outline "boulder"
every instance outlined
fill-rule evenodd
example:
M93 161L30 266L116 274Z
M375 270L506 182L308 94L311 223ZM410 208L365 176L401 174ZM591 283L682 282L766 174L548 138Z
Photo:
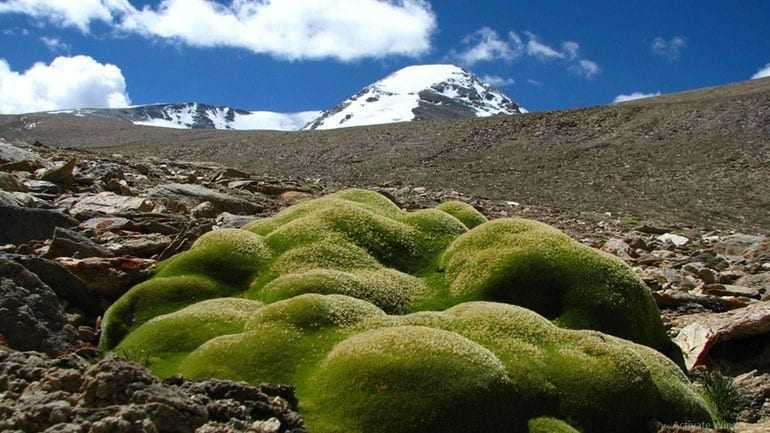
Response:
M5 257L0 257L0 334L10 347L20 350L33 350L56 354L73 350L78 335L75 328L67 324L65 312L55 293L35 275L19 264Z
M713 283L709 284L705 284L701 289L703 293L719 296L731 296L752 298L756 299L760 299L764 293L764 289L761 293L758 289L750 287L746 287L738 285Z
M13 163L27 161L32 161L39 162L40 158L36 154L21 148L12 145L4 141L0 141L0 163Z
M252 222L259 217L252 215L235 215L227 212L223 212L216 217L215 221L218 228L240 228Z
M743 276L736 281L735 280L735 285L754 289L764 297L768 297L770 294L770 272L763 272L757 274L747 275Z
M748 260L755 263L770 263L770 239L764 239L754 244L745 250L744 257Z
M47 258L68 257L80 258L91 257L112 257L113 253L109 250L103 247L82 235L74 231L57 227L54 232L52 241L46 254Z
M127 257L109 258L93 258L78 259L66 257L56 259L56 262L62 265L70 272L79 278L100 297L110 300L115 300L133 286L147 279L151 268L156 264L155 260Z
M668 243L672 244L677 247L683 246L690 242L689 238L679 235L671 233L666 233L656 237L657 240L665 244Z
M258 204L211 189L200 185L190 184L171 183L158 186L148 192L148 197L159 202L183 203L187 208L192 208L206 201L210 202L215 208L217 213L224 212L230 212L236 214L254 214L263 210L263 206Z
M713 248L716 253L725 256L742 256L751 247L765 239L764 237L739 233L721 238L721 240L715 244Z
M27 187L16 178L13 174L0 171L0 189L9 192L27 192Z
M137 229L136 225L129 219L121 217L96 217L87 220L80 224L80 229L92 231L97 234L113 231L124 231L122 230L133 231Z
M159 233L137 234L122 233L124 234L110 236L108 240L102 245L116 256L130 256L148 258L163 251L170 245L172 241L171 237ZM106 235L103 239L107 238Z
M74 171L77 166L77 159L73 159L60 166L47 170L40 176L40 180L60 184L68 185L74 183Z
M770 333L770 302L761 302L738 309L718 314L699 314L684 316L676 319L677 325L682 329L673 341L683 350L687 367L691 369L706 362L710 352L715 346L724 342L765 335Z
M70 306L94 318L103 314L106 307L95 292L90 288L79 278L70 272L64 266L54 261L34 256L14 255L8 257L26 268L30 272L35 274L44 283L54 291L60 300L64 301Z
M56 184L52 182L40 180L25 180L24 184L30 192L38 193L51 194L58 194L62 189Z
M68 212L77 218L84 218L99 214L116 214L134 212L147 212L152 210L155 206L153 202L145 198L125 196L118 195L111 192L102 192L97 194L85 196L76 202Z
M622 239L613 238L608 240L602 245L601 249L609 253L624 259L630 259L631 257L630 253L632 248Z
M36 209L24 208L16 206L4 206L0 205L0 239L0 244L12 243L17 244L33 240L42 240L52 237L55 227L72 227L77 225L78 221L58 211L43 209Z
M195 218L203 219L208 218L212 218L216 217L218 212L216 207L212 203L208 201L204 201L191 209L191 215Z

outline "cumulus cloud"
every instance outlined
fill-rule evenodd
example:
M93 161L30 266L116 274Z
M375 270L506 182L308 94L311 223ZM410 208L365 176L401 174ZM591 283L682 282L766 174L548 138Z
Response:
M652 93L634 92L630 94L623 94L619 95L614 99L613 103L619 103L658 96L662 94L660 91Z
M111 0L9 0L0 4L0 13L22 13L40 19L44 19L59 25L75 27L83 31L87 31L91 22L96 20L108 22L112 22L112 14L119 1Z
M499 88L509 86L515 84L515 80L511 78L507 77L503 77L495 75L485 75L481 77L482 81L494 87L498 87Z
M138 9L127 0L10 0L0 4L0 13L22 13L60 25L75 27L86 33L93 21L102 21L123 32L139 34L149 38L160 38L198 47L233 47L288 60L332 58L345 61L368 57L379 58L391 55L419 56L431 49L431 36L436 27L436 18L427 0L357 0L353 6L349 0L286 0L276 1L254 0L232 0L226 4L215 0L163 0L156 7L148 6Z
M756 73L752 76L752 79L757 79L761 78L770 77L770 63L768 63L765 67L761 69Z
M44 37L40 37L40 41L50 50L54 52L66 52L70 50L70 46L66 43L62 41L58 38L54 37L42 36Z
M6 60L0 58L0 114L13 114L71 108L94 107L104 107L115 108L129 105L130 101L126 91L126 82L121 70L113 64L102 64L90 57L81 55L72 57L59 56L49 64L37 63L24 72L13 71Z
M542 41L534 32L524 32L522 37L516 31L511 31L503 37L496 31L488 27L484 27L472 34L465 37L462 41L463 49L450 51L449 59L458 61L467 67L482 62L502 61L510 62L524 56L537 59L543 62L560 61L565 67L583 77L590 78L602 72L600 66L594 61L583 58L580 54L580 44L574 41L564 41L556 48Z
M652 50L655 54L673 61L678 60L681 55L682 50L687 47L687 42L685 38L681 36L675 36L667 40L662 37L656 37L653 41L652 46Z

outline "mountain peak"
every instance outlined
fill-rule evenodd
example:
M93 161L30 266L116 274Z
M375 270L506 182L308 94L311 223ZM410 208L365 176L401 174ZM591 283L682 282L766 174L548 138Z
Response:
M325 129L431 119L455 119L469 117L485 117L500 114L522 114L520 107L505 95L466 70L452 64L428 64L408 66L395 72L365 88L333 109L324 113L305 127L305 129Z

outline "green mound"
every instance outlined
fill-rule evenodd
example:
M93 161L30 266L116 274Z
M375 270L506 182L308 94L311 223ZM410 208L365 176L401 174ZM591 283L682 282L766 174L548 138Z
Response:
M196 378L216 377L247 381L296 384L310 428L315 432L520 431L569 431L573 428L585 432L644 431L649 422L707 422L703 403L671 360L681 361L681 355L665 334L657 308L644 285L623 262L578 243L552 227L523 219L488 220L469 205L452 201L433 209L405 213L383 195L362 190L348 190L292 206L272 217L258 220L241 230L218 230L202 236L190 250L161 263L153 278L129 290L105 315L100 347L148 363L159 376L179 373ZM628 425L646 426L633 430L619 428Z
M282 382L296 384L303 414L313 432L441 432L537 432L558 425L561 431L612 432L646 432L653 422L709 422L709 415L704 403L675 364L661 354L647 347L596 332L562 329L530 310L500 303L478 302L465 303L441 312L422 312L405 315L388 315L370 303L341 295L306 294L261 307L251 300L218 299L152 319L133 332L118 347L118 351L139 357L161 374L179 373L192 378L225 378L253 382ZM205 329L191 329L196 318ZM219 329L219 337L209 333Z

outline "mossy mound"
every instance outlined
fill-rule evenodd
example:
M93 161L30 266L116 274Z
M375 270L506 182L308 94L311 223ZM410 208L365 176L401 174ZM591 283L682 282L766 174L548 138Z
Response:
M283 382L295 384L309 427L316 432L405 433L431 431L454 432L539 432L551 424L566 432L647 432L654 422L709 422L707 407L675 364L660 353L641 345L593 331L579 331L560 328L536 313L520 307L498 303L474 302L459 305L442 312L422 312L405 315L388 315L370 303L341 295L308 294L262 306L252 301L225 299L207 301L202 308L193 307L153 319L142 325L118 346L118 350L147 362L159 374L179 373L192 378L225 378L253 382ZM205 330L190 330L192 317L205 322ZM168 339L152 337L164 335L185 341L170 348ZM206 333L221 328L220 337Z
M427 210L406 213L382 195L362 190L348 190L295 205L270 218L259 219L242 230L220 230L202 236L190 250L161 263L154 277L128 291L104 316L101 347L147 363L161 376L178 373L195 378L218 377L252 382L275 382L296 384L310 428L317 432L517 431L541 431L550 425L587 432L644 431L650 422L701 422L709 420L703 404L674 363L659 353L679 362L681 355L665 334L658 310L644 285L623 262L578 243L552 227L519 218L489 221L469 205L452 202Z
M192 249L161 264L154 278L130 290L106 313L102 349L112 349L128 332L155 316L171 312L202 300L221 297L242 297L270 303L306 293L339 294L365 299L391 314L444 309L463 302L485 300L525 306L568 328L597 330L653 347L678 360L678 353L665 334L657 309L647 290L629 268L617 259L582 245L550 226L522 219L503 219L490 222L469 204L448 201L434 209L405 213L383 195L363 190L347 190L292 206L272 217L258 220L240 230L220 230L201 236Z

